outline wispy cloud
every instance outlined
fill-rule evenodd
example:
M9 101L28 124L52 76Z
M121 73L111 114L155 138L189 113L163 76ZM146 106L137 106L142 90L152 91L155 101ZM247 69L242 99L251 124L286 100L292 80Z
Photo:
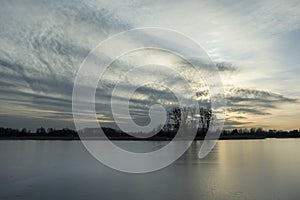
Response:
M181 2L173 2L166 0L158 2L142 1L105 1L101 2L92 0L78 1L63 1L59 0L47 1L30 1L10 1L2 2L0 9L0 105L2 126L12 125L16 119L26 118L26 122L32 121L30 126L36 127L44 120L61 126L68 121L68 126L72 126L71 103L71 97L74 79L81 63L95 45L112 35L132 28L150 26L171 28L179 31L193 38L204 47L212 58L223 79L226 89L229 117L226 123L231 126L249 126L257 123L259 117L273 117L276 110L280 110L291 118L293 117L289 110L283 110L282 105L292 106L298 103L297 99L300 95L300 91L294 82L300 78L282 58L288 55L277 52L278 40L284 38L286 33L300 29L300 3L296 1L260 1L246 2L234 1L230 3L217 1L201 2L197 1ZM108 123L112 116L109 108L110 94L117 81L123 77L125 71L141 64L146 60L159 64L170 65L184 76L189 77L199 101L207 102L209 95L205 83L192 69L188 64L177 58L161 52L145 51L131 56L126 56L113 64L106 73L103 81L98 88L97 93L99 99L96 106L102 113L101 118ZM146 115L148 106L159 98L163 102L173 102L174 98L168 90L151 86L145 86L138 90L131 103L132 110L137 116ZM180 87L179 79L174 76L174 86ZM134 86L135 81L128 81L128 87ZM161 42L169 42L165 38L161 38ZM177 46L185 46L179 42ZM292 91L294 97L289 97ZM147 73L141 71L140 75Z
M236 124L237 126L242 125L242 127L256 126L257 122L261 123L261 122L254 120L260 118L257 116L269 116L271 119L273 111L277 109L283 105L288 105L292 104L296 105L299 101L298 99L286 97L282 95L267 91L259 90L255 89L241 88L234 87L227 90L227 109L228 115L230 120L234 120L237 122L241 122L241 124Z

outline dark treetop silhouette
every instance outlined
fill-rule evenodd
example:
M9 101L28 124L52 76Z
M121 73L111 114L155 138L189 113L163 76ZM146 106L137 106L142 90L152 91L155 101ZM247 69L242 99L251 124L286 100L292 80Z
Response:
M168 116L166 124L162 125L152 132L158 132L155 135L147 138L136 138L119 130L111 128L102 128L103 131L108 138L114 140L171 140L176 134L180 126L185 126L192 127L198 125L197 133L195 139L200 140L204 139L208 129L213 120L212 110L209 108L204 108L196 109L188 107L181 108L175 107L168 112ZM33 132L24 128L22 130L9 128L0 127L0 139L47 139L70 140L75 140L79 139L77 131L65 128L66 129L56 129L50 128L46 129L42 127ZM264 130L261 128L253 128L249 129L237 129L223 130L219 139L254 139L277 138L296 138L300 137L299 130L286 131L278 130ZM97 133L100 130L96 128L85 128L82 139L101 139Z

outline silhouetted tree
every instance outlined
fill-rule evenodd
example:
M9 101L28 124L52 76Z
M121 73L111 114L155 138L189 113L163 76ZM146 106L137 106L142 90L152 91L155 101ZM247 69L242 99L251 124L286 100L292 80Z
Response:
M206 108L202 107L200 109L193 107L181 107L183 108L177 107L173 107L168 114L168 121L166 125L165 125L167 132L174 131L178 130L180 126L184 126L186 128L195 128L197 125L200 132L200 133L205 134L209 128L210 124L212 121L212 111L210 108Z
M41 127L37 129L36 132L37 135L45 135L46 133L46 132L45 128Z

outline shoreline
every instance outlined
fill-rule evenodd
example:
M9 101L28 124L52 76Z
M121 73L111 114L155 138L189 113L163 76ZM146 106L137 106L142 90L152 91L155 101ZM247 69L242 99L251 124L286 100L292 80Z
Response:
M28 136L24 137L0 137L0 140L50 140L72 141L81 140L106 140L108 139L114 141L170 141L174 138L138 138L118 137L103 138L95 137L88 137L84 138L74 137L62 137L32 136ZM295 139L300 137L273 137L253 136L222 136L217 140L263 140L271 138L278 139ZM204 137L197 137L193 140L195 141L199 141L204 140Z

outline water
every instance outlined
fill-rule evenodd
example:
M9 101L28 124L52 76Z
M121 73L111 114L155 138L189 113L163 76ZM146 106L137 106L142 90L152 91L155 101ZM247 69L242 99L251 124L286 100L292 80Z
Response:
M185 155L168 167L152 173L144 174L127 174L113 170L101 164L96 160L85 150L80 141L0 141L0 199L52 199L99 199L103 200L110 199L136 200L147 199L151 200L158 199L246 199L300 199L300 139L269 139L267 140L253 140L219 141L214 150L205 159L199 160L197 156L200 146L200 142L195 142ZM140 147L148 147L160 145L160 142L138 142Z

